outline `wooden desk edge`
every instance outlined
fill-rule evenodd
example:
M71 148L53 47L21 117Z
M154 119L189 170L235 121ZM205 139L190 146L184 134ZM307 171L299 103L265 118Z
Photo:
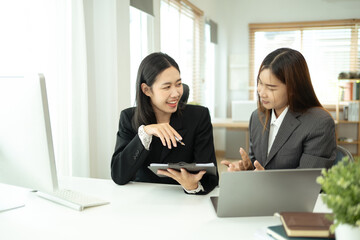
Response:
M214 119L212 120L212 124L214 128L231 128L235 129L248 130L249 124L246 120L246 122L242 121L233 121L232 119L228 118L224 119Z

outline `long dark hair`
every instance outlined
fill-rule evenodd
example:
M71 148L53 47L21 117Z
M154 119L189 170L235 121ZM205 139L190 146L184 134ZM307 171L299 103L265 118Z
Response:
M322 107L322 106L317 97L313 88L308 67L305 59L301 53L295 50L288 48L279 48L266 56L261 65L258 73L257 82L259 82L260 73L265 69L269 69L280 81L286 85L289 109L294 112L304 112L313 107ZM258 109L267 116L264 125L265 127L270 117L270 111L262 106L260 101L260 97L258 94Z
M151 87L155 81L158 75L166 69L170 67L174 67L181 73L178 65L173 58L164 53L156 52L149 55L143 59L139 67L137 76L136 87L136 105L133 121L133 126L135 130L142 125L155 124L157 121L152 107L150 98L143 93L141 88L141 84L144 83ZM181 108L180 104L182 104L180 101L177 111Z

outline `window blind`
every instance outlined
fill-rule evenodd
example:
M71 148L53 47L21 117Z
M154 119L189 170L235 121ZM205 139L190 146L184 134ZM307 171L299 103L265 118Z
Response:
M360 48L359 31L360 19L350 19L348 20L339 20L308 22L278 23L256 24L249 24L249 32L250 54L249 59L250 65L249 84L252 88L250 94L253 100L256 96L255 91L256 79L261 62L267 54L276 49L282 47L287 47L295 49L301 52L304 56L307 62L315 91L319 99L322 104L335 104L337 100L337 79L340 72L360 71Z
M202 89L203 80L203 76L204 32L204 21L203 12L191 3L189 1L181 0L162 0L161 5L161 51L166 53L175 59L180 68L182 81L190 86L190 91L189 102L203 103L203 93Z

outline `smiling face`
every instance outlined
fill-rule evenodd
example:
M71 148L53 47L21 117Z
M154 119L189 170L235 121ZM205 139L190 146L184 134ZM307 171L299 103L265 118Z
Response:
M183 93L183 88L181 80L179 71L174 67L169 67L162 72L157 76L155 81L151 87L150 87L144 83L141 86L143 93L149 97L158 123L169 122L171 114L177 111L179 101Z
M277 117L281 114L288 104L287 90L286 85L279 80L269 69L265 69L261 71L259 76L257 90L262 106L267 109L274 109Z

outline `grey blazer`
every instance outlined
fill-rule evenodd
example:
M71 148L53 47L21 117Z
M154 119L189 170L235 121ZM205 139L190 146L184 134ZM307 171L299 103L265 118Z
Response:
M331 167L336 157L336 148L335 125L334 121L330 114L323 109L319 108L312 108L303 113L293 112L289 109L279 129L269 153L267 155L269 134L270 120L265 129L260 121L259 114L265 123L265 115L256 110L252 113L249 124L250 138L250 143L249 156L252 162L258 160L265 169L280 169L303 168L327 168Z

